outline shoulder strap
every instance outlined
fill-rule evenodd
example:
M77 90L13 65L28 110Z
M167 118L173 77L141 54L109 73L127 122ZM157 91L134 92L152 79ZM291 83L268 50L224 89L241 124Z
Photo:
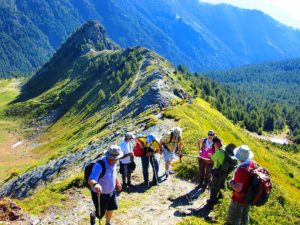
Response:
M173 132L171 132L170 139L168 143L168 144L171 143L172 140L174 135Z
M105 174L106 173L106 169L105 164L103 160L99 160L99 161L96 162L99 163L101 165L102 169L101 173L99 177L100 180Z
M201 149L203 149L206 145L207 138L203 138L202 140L203 140Z

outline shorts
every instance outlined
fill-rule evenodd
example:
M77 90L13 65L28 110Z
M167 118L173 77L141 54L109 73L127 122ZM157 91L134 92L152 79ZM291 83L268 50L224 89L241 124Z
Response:
M173 161L173 160L175 157L175 152L171 152L164 148L163 153L164 161Z
M106 210L110 211L118 209L117 199L116 197L116 193L114 190L112 193L108 194L101 194L100 197L100 208L101 214L99 214L98 201L98 196L96 192L91 191L92 199L93 202L96 210L96 216L101 219L105 214Z
M120 162L120 173L125 176L129 175L128 174L128 173L132 173L135 168L135 164L136 163L132 162L128 164L124 164Z

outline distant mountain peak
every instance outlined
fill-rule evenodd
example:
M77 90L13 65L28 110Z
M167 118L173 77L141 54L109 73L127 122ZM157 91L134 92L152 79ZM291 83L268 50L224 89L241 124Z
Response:
M95 21L88 21L72 34L61 47L56 54L65 56L71 53L73 57L71 58L77 57L86 53L92 50L96 51L100 51L106 49L111 50L115 50L119 49L118 45L111 40L107 37L106 32L103 26L99 22Z
M71 37L66 41L72 43L74 47L75 46L84 45L84 47L89 48L93 48L96 50L101 50L106 49L111 50L115 50L119 48L115 43L108 38L107 37L106 32L104 28L99 22L95 21L88 21L72 35L71 36Z

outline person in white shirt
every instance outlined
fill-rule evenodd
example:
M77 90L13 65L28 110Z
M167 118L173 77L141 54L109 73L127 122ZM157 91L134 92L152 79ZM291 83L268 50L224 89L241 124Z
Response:
M132 173L135 168L134 158L133 151L133 145L132 141L135 137L131 132L127 132L125 135L125 137L120 144L121 151L122 151L124 155L120 160L120 172L122 176L123 187L127 187L126 186L130 187L132 186L131 181L131 175ZM126 181L127 178L127 183Z

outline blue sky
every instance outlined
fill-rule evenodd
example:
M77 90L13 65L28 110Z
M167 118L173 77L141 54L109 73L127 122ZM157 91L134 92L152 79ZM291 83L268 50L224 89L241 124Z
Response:
M275 19L289 26L291 26L300 29L300 1L298 0L201 0L199 1L206 2L215 4L220 3L225 3L244 8L251 9L256 9L260 10L269 15Z

